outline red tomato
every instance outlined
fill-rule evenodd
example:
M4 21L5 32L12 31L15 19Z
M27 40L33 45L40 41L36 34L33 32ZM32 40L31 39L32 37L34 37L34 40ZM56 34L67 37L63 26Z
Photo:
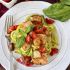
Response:
M34 31L38 29L38 26L35 26L33 29Z
M24 56L24 59L27 63L27 61L31 61L31 57L29 56Z
M37 25L41 25L42 23L38 21L37 20Z
M19 25L14 25L14 29L16 30L18 26Z
M31 31L33 32L30 32L30 34L32 38L32 39L36 39L37 36L35 32Z
M46 48L45 47L41 47L40 46L39 51L42 53L46 52Z
M38 26L35 26L34 29L35 33L40 34L44 33L47 29L46 27L38 28Z
M38 29L34 31L38 34L42 34L43 33L43 29Z
M26 62L25 65L30 67L31 66L34 64L30 62Z
M47 24L53 24L54 22L54 20L47 18L46 19Z
M32 21L33 24L38 25L38 26L42 24L40 21Z
M53 55L58 53L58 49L56 48L52 48L50 55L53 56Z
M46 31L47 29L48 28L44 26L42 27L43 31Z
M20 58L17 58L16 61L22 64L24 64L23 60L20 56Z
M9 34L13 31L17 29L18 25L12 25L14 26L10 26L7 31L8 35Z
M29 56L24 56L24 60L26 61L24 61L26 66L32 66L34 64L31 63L31 59L33 59Z
M8 34L9 32L9 34L14 30L15 30L14 26L10 26L7 31Z
M30 35L27 35L26 39L26 43L30 43L31 40Z

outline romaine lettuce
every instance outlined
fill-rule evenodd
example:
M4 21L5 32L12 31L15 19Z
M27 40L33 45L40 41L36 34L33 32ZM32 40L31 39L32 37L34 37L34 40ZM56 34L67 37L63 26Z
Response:
M70 19L70 6L65 5L61 3L54 3L56 4L52 4L50 7L43 10L44 14L49 17L54 19L62 21L66 21L66 20Z

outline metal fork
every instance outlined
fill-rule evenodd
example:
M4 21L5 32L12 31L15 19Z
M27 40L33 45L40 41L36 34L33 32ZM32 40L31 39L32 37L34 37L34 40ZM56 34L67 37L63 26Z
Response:
M7 17L6 15L5 26L5 35L7 35L7 31L10 25L11 27L13 24L13 16L12 15L8 15ZM8 46L10 53L10 70L14 70L13 59L13 53ZM7 43L10 44L11 43L7 37Z

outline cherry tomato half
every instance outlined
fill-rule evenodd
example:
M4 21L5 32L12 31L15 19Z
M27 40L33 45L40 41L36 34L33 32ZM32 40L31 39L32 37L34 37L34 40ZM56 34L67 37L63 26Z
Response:
M47 24L53 24L54 22L54 20L47 18L45 19Z
M42 34L43 33L43 29L38 29L34 31L38 34Z
M16 61L22 64L24 64L22 57L18 58L17 57Z
M35 32L33 31L29 33L31 34L29 35L33 38L31 39L36 39L37 36Z
M53 56L53 55L58 53L58 49L56 48L52 48L50 55Z
M43 31L46 31L47 29L48 28L44 26L42 27Z
M46 52L46 48L45 47L41 47L40 46L39 51L42 53Z
M30 62L26 62L25 65L30 67L31 66L34 64Z
M19 25L14 25L14 29L16 30L18 26Z
M8 35L9 34L13 31L17 29L18 25L12 25L14 26L10 26L7 31Z
M30 43L31 39L30 35L27 35L26 39L26 43Z
M24 60L26 61L24 61L26 66L32 66L34 64L31 63L31 59L33 59L29 56L24 56Z
M32 23L38 26L42 24L40 21L32 21Z
M24 56L24 60L29 61L31 61L31 56Z
M37 30L38 28L37 24L33 29L33 31Z

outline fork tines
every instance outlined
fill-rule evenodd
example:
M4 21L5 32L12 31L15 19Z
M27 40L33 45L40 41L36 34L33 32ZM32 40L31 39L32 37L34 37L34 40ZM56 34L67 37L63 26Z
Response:
M12 15L8 15L6 16L5 25L5 30L7 33L7 30L9 27L10 26L14 25L13 24L13 16Z

